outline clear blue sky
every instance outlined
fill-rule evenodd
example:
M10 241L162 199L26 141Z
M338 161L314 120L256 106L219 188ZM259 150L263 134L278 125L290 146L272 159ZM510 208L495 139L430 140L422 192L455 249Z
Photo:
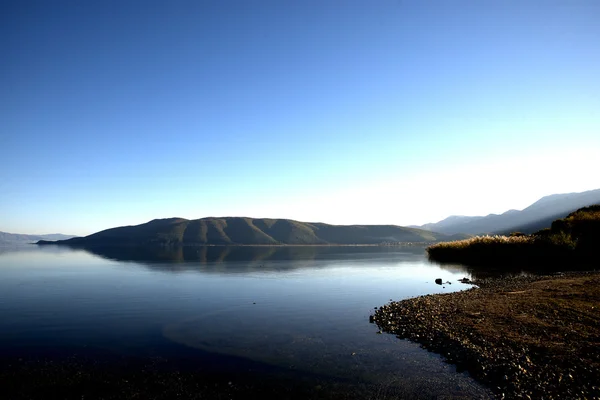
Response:
M154 218L224 216L273 217L344 224L361 223L415 224L435 221L452 214L478 215L524 207L546 194L600 188L600 1L553 0L499 1L348 1L56 1L3 1L0 10L0 231L23 233L59 232L83 235L114 226L142 223Z

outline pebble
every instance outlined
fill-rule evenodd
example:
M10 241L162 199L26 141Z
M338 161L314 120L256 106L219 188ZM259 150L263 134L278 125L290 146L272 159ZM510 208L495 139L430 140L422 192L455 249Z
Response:
M475 284L479 287L447 295L429 295L395 302L379 307L371 319L381 330L376 333L388 332L402 339L408 339L420 343L424 348L444 355L448 361L457 365L459 369L468 370L472 376L493 388L501 398L574 398L574 393L580 393L583 389L586 395L581 398L600 398L600 389L594 389L595 385L590 385L600 374L595 364L596 369L590 368L590 361L574 360L573 364L579 375L572 371L564 371L565 366L553 364L550 357L535 352L535 350L506 338L486 338L470 325L459 324L451 318L460 310L467 307L461 307L462 302L476 302L488 293L509 293L516 292L533 282L545 278L538 276L515 276L502 279L491 278L472 281L465 278L460 282ZM487 317L479 313L466 314L474 324ZM589 351L599 352L592 345Z

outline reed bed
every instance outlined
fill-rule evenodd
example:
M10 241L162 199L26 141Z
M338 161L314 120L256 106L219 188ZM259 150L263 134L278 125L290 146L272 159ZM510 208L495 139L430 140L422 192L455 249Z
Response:
M515 233L508 236L493 235L478 236L463 240L438 243L427 248L430 260L446 263L458 263L476 265L504 265L508 268L520 265L539 265L547 267L566 265L597 264L600 259L598 255L598 243L600 243L600 205L595 205L577 210L563 219L554 221L551 227L529 235Z
M534 240L534 236L514 236L492 235L485 235L481 236L477 236L462 240L449 242L443 242L437 243L429 247L428 250L436 251L438 249L461 249L476 246L519 246L531 244Z

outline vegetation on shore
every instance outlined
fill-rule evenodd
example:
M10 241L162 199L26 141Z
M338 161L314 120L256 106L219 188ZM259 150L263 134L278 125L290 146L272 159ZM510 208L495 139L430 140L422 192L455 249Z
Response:
M481 280L474 282L481 287L461 292L424 296L391 303L378 309L371 319L383 331L420 343L423 347L440 354L463 370L468 370L473 377L486 384L502 398L537 399L587 399L600 398L600 324L600 273L589 272L564 274L560 276L521 276L509 278Z
M522 210L509 210L501 214L490 214L486 216L451 216L441 221L414 227L441 233L450 234L460 233L473 235L488 234L498 234L503 235L517 231L531 234L549 226L554 220L566 217L569 213L586 206L600 203L600 188L579 193L567 193L545 196Z
M550 227L529 235L514 233L509 236L479 236L463 240L439 243L429 246L427 250L430 259L434 261L478 265L496 265L500 264L537 265L555 266L567 263L579 265L597 263L599 258L596 247L600 240L600 205L595 205L577 210L565 218L554 221Z

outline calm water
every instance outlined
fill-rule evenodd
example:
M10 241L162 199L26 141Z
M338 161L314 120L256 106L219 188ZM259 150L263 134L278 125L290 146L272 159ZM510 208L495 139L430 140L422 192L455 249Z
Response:
M243 381L245 390L238 392L240 399L252 393L252 385L275 394L292 381L304 389L303 395L327 397L328 390L343 390L348 396L380 398L409 397L419 398L486 397L486 393L465 374L458 373L437 356L388 334L377 334L378 328L367 321L374 308L394 300L431 293L447 292L467 288L456 280L469 274L458 268L442 268L427 261L422 248L339 247L218 247L170 249L105 249L90 251L51 246L43 247L31 246L15 249L0 249L0 360L5 366L16 358L51 360L76 357L96 360L105 356L146 361L217 374L225 379L228 389ZM453 283L444 287L434 284L436 277ZM88 368L86 363L77 368Z

